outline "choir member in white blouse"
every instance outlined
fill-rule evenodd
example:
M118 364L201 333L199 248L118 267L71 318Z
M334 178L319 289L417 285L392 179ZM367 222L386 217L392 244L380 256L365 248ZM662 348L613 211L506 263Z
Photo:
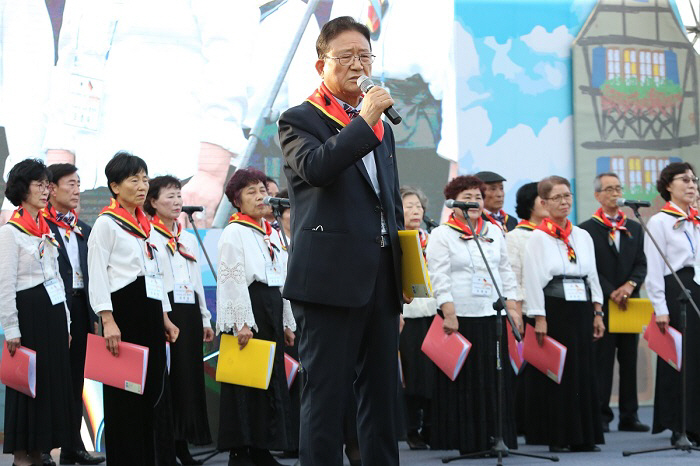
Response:
M169 416L169 389L165 350L166 337L172 344L176 341L179 331L170 321L167 314L171 309L170 303L163 291L163 265L159 259L151 237L153 230L142 208L148 191L149 181L146 163L138 157L121 151L110 160L105 169L109 189L113 197L109 206L104 208L96 220L88 241L89 298L94 311L100 315L107 347L114 356L118 356L120 340L149 347L147 375L143 395L105 385L103 389L106 451L108 464L131 465L175 464L174 444Z
M430 438L430 428L432 420L431 401L433 393L435 374L435 366L421 350L422 343L437 311L437 303L434 297L429 298L415 298L410 304L404 304L402 317L404 324L400 337L399 345L404 381L404 395L407 412L407 443L411 449L426 449ZM404 185L400 190L403 206L405 230L417 230L424 255L428 242L428 233L421 226L427 203L427 197L420 189Z
M290 401L284 366L284 345L293 346L296 326L289 302L281 297L281 292L286 276L286 255L279 234L264 217L267 209L262 199L267 195L265 174L255 169L249 168L236 171L228 183L225 194L238 211L231 218L219 241L219 257L217 295L217 332L231 332L237 336L240 347L245 347L251 337L276 341L273 371L268 389L264 390L223 383L221 389L218 449L230 451L229 465L262 465L277 464L270 454L269 450L289 450L293 448L291 440Z
M448 334L458 331L472 343L471 351L457 379L453 382L441 371L436 371L436 386L432 402L433 418L431 438L431 449L459 449L462 454L487 450L491 447L491 437L496 435L497 392L496 387L496 313L492 304L499 299L494 285L498 286L506 299L507 309L518 327L522 329L522 321L515 310L516 282L509 263L505 239L501 229L482 218L484 183L474 176L458 176L444 188L445 198L465 202L477 202L480 208L467 211L475 231L470 229L461 210L455 208L447 223L433 229L426 251L429 271L437 303L444 317L443 330ZM504 371L506 384L502 387L505 404L503 435L505 443L511 448L518 447L513 416L513 371ZM480 242L496 281L492 282L478 248L476 241ZM501 347L501 361L508 361L507 339Z
M700 271L697 252L700 244L700 217L697 210L690 206L696 199L698 188L698 179L691 164L678 162L670 164L661 171L657 184L657 190L666 203L660 211L649 219L648 230L656 241L695 302L700 304ZM680 305L678 300L681 290L652 241L647 237L644 242L644 249L647 259L646 289L654 309L656 323L664 333L669 325L680 330ZM671 444L675 444L681 434L681 373L659 359L657 365L653 423L652 434L668 429L672 431ZM687 373L687 388L686 427L688 439L696 446L700 441L700 337L700 319L688 304L686 336L687 353L682 365L683 371Z
M4 418L4 437L3 452L14 454L13 465L22 466L42 463L41 453L69 443L74 417L71 413L72 402L71 371L69 351L69 334L70 316L65 301L65 293L58 266L58 244L40 211L46 207L49 195L49 174L43 162L31 158L17 163L9 172L5 192L7 199L17 207L7 224L0 228L0 321L3 329L9 357L14 357L20 346L36 351L36 398L31 397L6 386Z
M194 235L184 230L178 220L182 210L181 182L173 176L160 176L150 180L144 209L151 218L151 224L154 231L151 237L163 268L164 288L172 308L168 317L180 331L177 341L170 345L170 375L176 455L183 465L200 464L190 455L187 442L197 445L211 444L204 383L204 366L202 362L202 342L213 341L214 333L211 327L211 315L207 308L198 257L199 248Z
M559 176L551 176L538 183L538 194L549 214L533 232L527 243L523 267L528 318L535 318L535 334L540 345L547 334L568 348L561 383L556 383L529 365L524 370L527 400L525 430L527 444L548 444L552 452L582 451L601 451L596 445L604 443L598 398L594 377L593 340L602 337L604 330L602 315L602 293L598 278L593 241L586 231L572 224L568 219L573 201L569 181Z

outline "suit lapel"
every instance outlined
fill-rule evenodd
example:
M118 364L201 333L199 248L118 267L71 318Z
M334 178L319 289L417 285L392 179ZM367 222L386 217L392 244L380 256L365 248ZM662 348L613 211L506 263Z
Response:
M69 258L67 252L65 244L65 240L58 227L54 224L49 222L49 226L60 246L59 249L59 254L69 265L70 263Z

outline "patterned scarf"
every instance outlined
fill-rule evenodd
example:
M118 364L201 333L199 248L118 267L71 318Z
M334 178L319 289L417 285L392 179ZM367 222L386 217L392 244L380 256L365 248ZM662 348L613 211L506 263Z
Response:
M483 214L492 224L497 226L501 229L504 234L507 233L507 227L506 225L509 218L508 214L503 210L499 210L499 212L492 214L487 213L484 209Z
M32 218L30 214L26 210L20 207L14 211L8 223L22 232L28 235L37 237L43 240L39 247L40 257L43 257L44 251L44 245L43 241L48 241L58 249L60 246L50 229L43 215L40 212L36 220Z
M276 245L272 244L270 240L270 236L272 233L272 228L270 224L266 219L262 218L262 226L251 217L238 211L230 217L228 224L235 223L241 224L254 230L263 235L264 240L268 248L273 263L275 259L275 249L277 249Z
M446 223L447 226L461 233L460 239L465 240L470 240L476 237L486 242L493 242L494 239L484 236L488 230L488 226L481 217L477 220L475 229L477 234L474 234L467 224L456 218L455 214L453 213Z
M167 227L163 221L156 215L151 220L151 224L155 230L167 238L167 247L173 257L175 254L175 250L179 252L181 256L190 261L196 262L196 259L179 240L182 228L179 222L176 222L177 228L177 233L173 234Z
M695 226L700 225L700 218L698 215L698 211L692 207L689 207L689 215L676 208L671 202L667 202L660 211L679 219L675 223L673 229L679 229L684 221L690 222Z
M537 228L537 229L542 231L555 238L562 240L566 245L568 253L568 258L571 263L575 263L577 261L575 252L570 242L570 237L572 230L572 223L567 219L566 228L562 228L554 223L549 217L545 217L542 222Z
M45 218L48 221L65 230L64 238L69 242L70 238L71 232L75 231L76 234L82 237L83 235L81 228L77 225L78 217L77 213L73 210L66 214L61 213L56 211L54 207L49 203L46 208L42 209L41 213Z
M593 214L592 218L600 224L608 228L609 230L609 243L614 244L615 232L617 231L624 232L630 238L631 234L625 225L627 220L626 215L620 210L618 210L615 220L615 225L604 213L602 207Z
M147 239L150 235L151 225L142 209L138 207L135 210L136 218L118 203L115 198L110 200L110 205L102 209L99 216L105 215L111 218L124 230L133 236L143 239Z
M341 106L336 99L327 88L323 82L318 89L313 94L307 98L307 101L316 107L327 117L342 127L346 126L350 123L351 119L346 111ZM380 142L383 138L384 132L384 127L381 119L371 128Z
M528 231L532 231L537 228L536 224L528 220L521 220L515 228L524 230Z

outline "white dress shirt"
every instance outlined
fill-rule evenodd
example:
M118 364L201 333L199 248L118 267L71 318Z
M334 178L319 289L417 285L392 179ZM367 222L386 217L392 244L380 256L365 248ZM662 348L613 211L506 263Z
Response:
M185 259L177 249L174 255L170 253L167 245L168 241L166 237L157 231L152 230L151 239L152 243L156 245L160 264L163 264L164 292L167 294L173 291L175 283L188 283L192 285L198 296L200 312L204 328L211 328L211 314L207 308L200 267L198 262L199 256L199 248L194 235L186 231L182 231L180 235L179 241L186 249L188 253L193 255L197 259L197 263L187 259Z
M692 267L696 265L698 245L700 244L700 227L696 227L690 222L684 221L679 229L673 228L678 218L665 213L659 212L650 218L647 225L649 231L667 257L674 271L677 271L685 267ZM653 243L647 235L644 242L644 250L647 260L647 274L645 280L646 289L653 306L656 315L668 315L668 309L666 302L664 277L671 273ZM680 211L678 206L671 204Z
M76 280L76 275L82 277L83 275L80 263L80 258L78 242L75 231L72 232L70 238L66 238L66 229L59 227L59 231L70 262L73 274L72 281L73 289L83 289L85 285L79 286L75 286L79 283Z
M516 228L509 232L505 235L508 251L509 261L517 283L516 294L514 299L517 301L522 301L522 306L523 314L527 316L527 301L525 297L524 280L524 271L523 264L525 260L525 248L528 241L531 237L532 231L520 228Z
M603 296L598 277L594 246L593 241L588 232L574 225L569 239L576 255L576 263L571 263L568 259L567 247L562 240L555 238L540 230L534 230L525 248L524 269L524 286L528 304L528 316L546 316L544 289L554 276L563 275L586 277L587 282L591 290L592 302L603 304Z
M232 331L236 334L244 325L257 330L248 288L255 281L267 284L266 264L272 263L268 248L261 234L249 227L232 222L223 231L218 243L219 257L217 293L217 316L216 333ZM282 249L282 242L278 233L273 229L270 239L271 243L277 246L276 260L280 262L280 268L285 279L287 267L287 252ZM289 301L283 298L283 326L296 331L296 325Z
M124 230L109 216L103 215L96 219L88 240L89 299L94 312L98 313L105 310L112 311L111 293L121 289L132 283L140 276L162 274L162 266L157 254L153 254L153 259L149 259L146 250L146 241L130 234ZM171 308L169 300L164 292L162 302L163 312L169 312ZM151 229L151 237L158 233Z
M32 288L56 277L62 289L63 285L59 272L58 259L58 249L52 244L37 237L23 233L9 223L0 228L0 284L0 321L7 340L21 337L16 304L16 292ZM70 315L65 300L64 291L64 304L67 325L70 325ZM38 251L43 242L44 252L43 258Z
M472 282L475 275L490 279L486 267L474 240L460 240L461 233L446 225L440 225L432 231L426 251L429 271L438 308L449 301L454 303L457 317L481 317L495 315L493 303L499 298L494 287L490 296L476 296L472 294ZM516 281L509 262L505 240L500 229L494 225L488 225L486 236L494 242L480 242L504 299L513 299L516 295Z

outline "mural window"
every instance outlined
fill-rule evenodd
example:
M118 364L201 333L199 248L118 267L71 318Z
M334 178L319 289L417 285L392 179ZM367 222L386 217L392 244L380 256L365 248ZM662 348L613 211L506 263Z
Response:
M616 48L609 48L607 51L607 79L612 79L620 77L621 75L620 50Z
M628 186L631 192L634 193L639 190L642 185L642 165L640 157L630 157L628 160Z
M621 185L624 187L626 183L626 175L625 170L624 157L618 156L614 156L610 158L610 170L618 175Z
M648 50L640 50L639 53L639 75L640 83L644 83L648 79L652 77L652 53Z
M629 83L631 78L638 78L638 74L637 51L634 49L625 49L623 54L624 66L624 75Z
M657 84L665 78L666 74L665 57L663 52L653 52L652 57L652 73L654 80Z

